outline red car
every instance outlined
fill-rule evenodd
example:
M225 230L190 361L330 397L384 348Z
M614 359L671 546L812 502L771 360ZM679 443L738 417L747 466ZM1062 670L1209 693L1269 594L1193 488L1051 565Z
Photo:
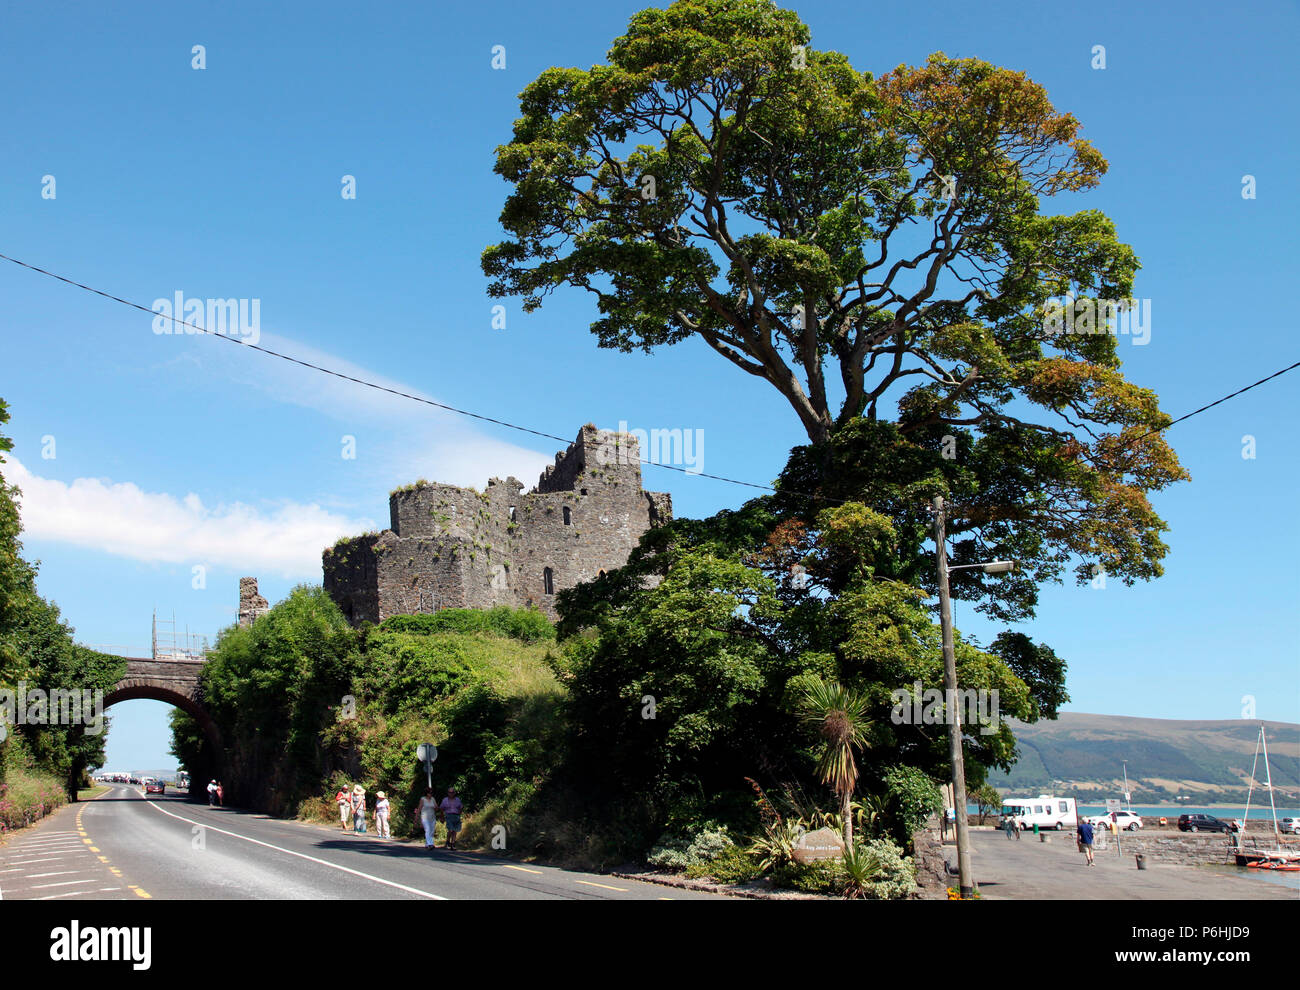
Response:
M145 785L145 793L146 797L150 794L165 794L165 782L161 781L152 781Z

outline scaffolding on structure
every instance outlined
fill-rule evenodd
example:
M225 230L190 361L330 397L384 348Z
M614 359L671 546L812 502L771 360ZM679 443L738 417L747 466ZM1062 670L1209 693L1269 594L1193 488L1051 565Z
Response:
M174 611L170 620L164 618L160 620L155 609L153 614L152 633L152 659L157 660L204 661L210 651L207 637L189 633L187 624L183 633L179 631Z

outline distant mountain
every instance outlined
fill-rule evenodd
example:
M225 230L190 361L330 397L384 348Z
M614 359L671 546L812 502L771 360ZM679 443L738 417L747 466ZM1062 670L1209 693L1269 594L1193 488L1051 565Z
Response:
M1009 774L992 773L989 780L1000 790L1022 792L1038 790L1076 793L1085 800L1121 796L1125 759L1133 803L1155 803L1183 794L1202 804L1244 800L1261 722L1242 720L1199 721L1154 719L1066 712L1056 720L1031 724L1009 721L1018 741L1019 759ZM1278 800L1293 804L1300 796L1300 724L1264 721L1272 780ZM1268 801L1259 786L1265 777L1262 755L1255 773L1257 784L1254 800Z

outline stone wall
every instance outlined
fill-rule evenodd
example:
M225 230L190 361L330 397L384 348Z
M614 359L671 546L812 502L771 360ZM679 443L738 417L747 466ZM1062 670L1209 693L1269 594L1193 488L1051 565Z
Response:
M531 492L517 478L491 479L484 492L426 481L393 492L390 498L390 530L342 541L323 553L324 586L351 622L380 622L392 615L431 612L448 607L534 606L555 619L555 594L623 564L645 531L671 519L671 496L642 491L638 443L633 436L598 430L588 424L566 451L559 453Z
M1214 864L1234 864L1237 850L1234 840L1223 833L1185 833L1174 830L1145 833L1123 832L1119 839L1122 855L1130 859L1141 852L1150 862L1191 865ZM1243 838L1243 851L1248 853L1275 849L1275 844L1271 834L1265 835L1246 834ZM1095 850L1098 855L1116 856L1116 837L1110 833L1097 832ZM1283 847L1292 852L1300 852L1300 844L1294 845L1283 839Z

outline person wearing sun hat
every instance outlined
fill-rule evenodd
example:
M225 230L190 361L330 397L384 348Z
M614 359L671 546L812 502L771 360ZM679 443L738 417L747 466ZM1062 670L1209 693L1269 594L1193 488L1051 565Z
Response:
M359 783L354 786L352 794L352 807L354 819L354 833L364 833L366 829L365 788Z
M346 831L351 817L351 794L350 789L345 782L336 794L335 801L340 813L340 818L341 830Z
M376 832L379 837L390 838L389 819L390 804L384 791L378 791L376 797L375 814Z

